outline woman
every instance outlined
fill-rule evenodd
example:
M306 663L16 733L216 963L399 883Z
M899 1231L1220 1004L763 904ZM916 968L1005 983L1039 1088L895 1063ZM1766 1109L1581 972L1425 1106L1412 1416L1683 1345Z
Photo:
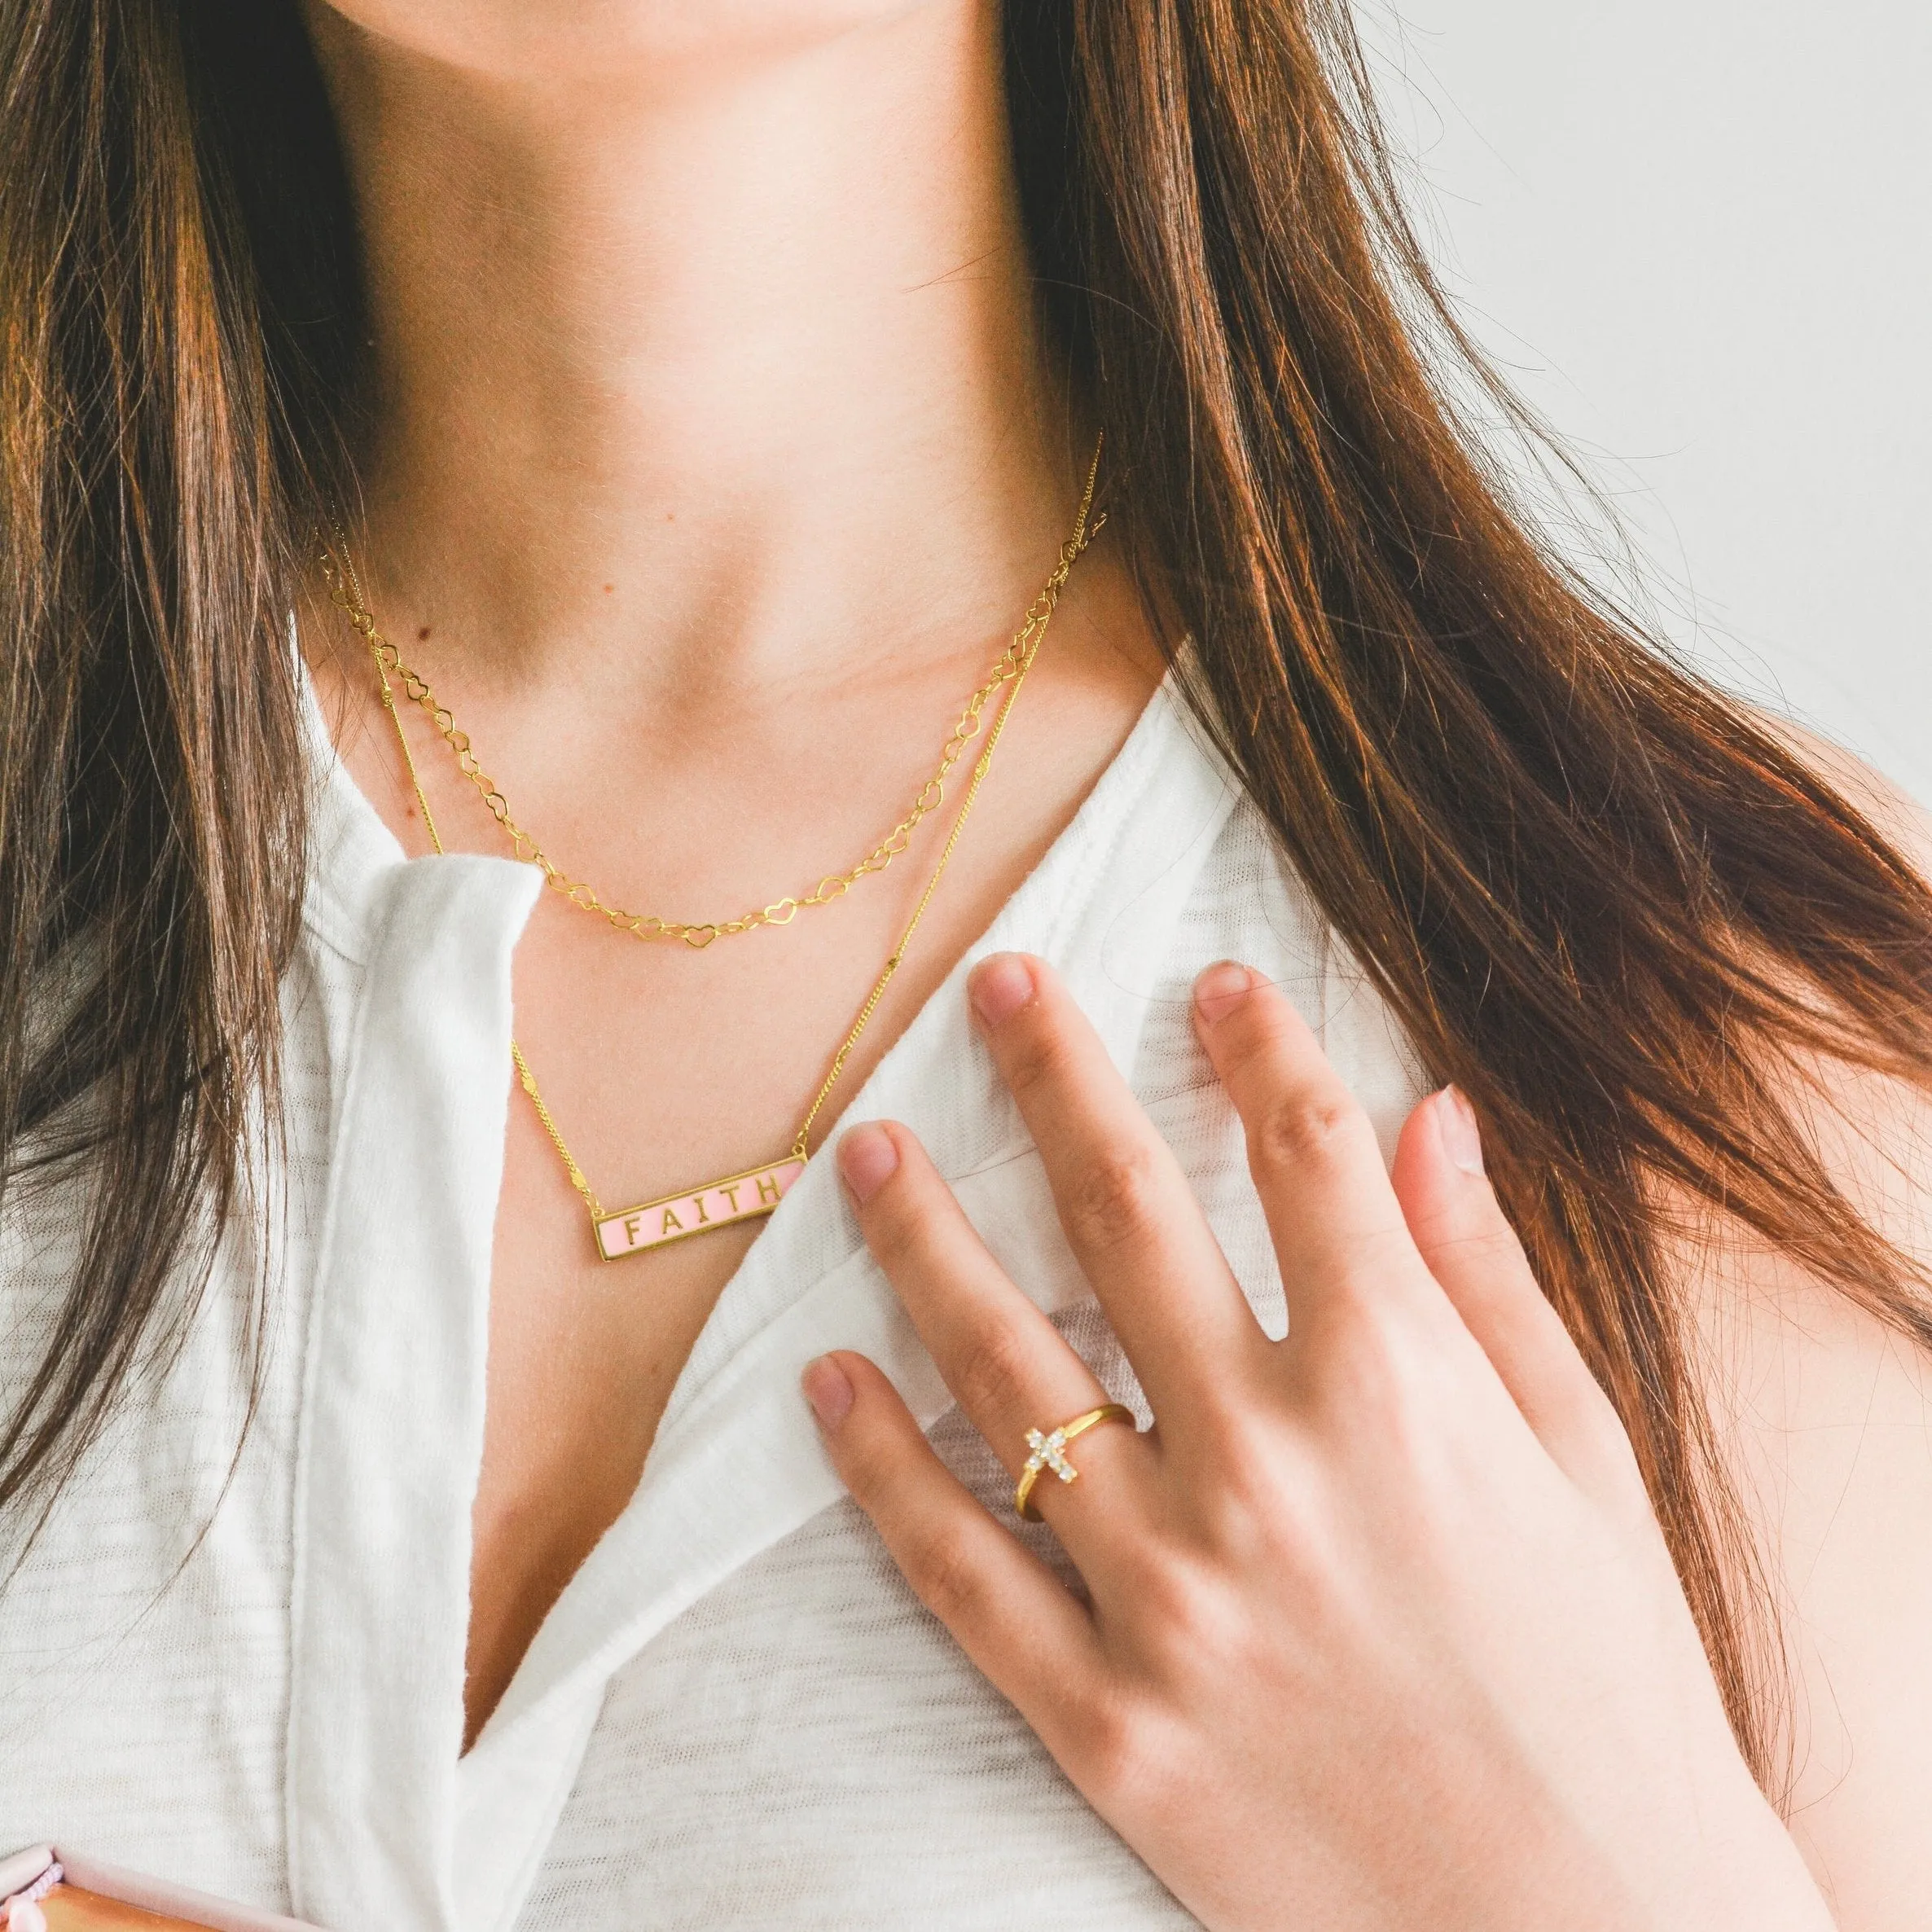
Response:
M1459 341L1400 217L1345 16L1327 0L1192 7L956 0L7 0L0 289L7 318L6 1043L7 1705L0 1824L332 1926L1907 1926L1924 1922L1932 1600L1912 1110L1932 1078L1928 896L1908 814L1671 667L1540 548L1446 397Z

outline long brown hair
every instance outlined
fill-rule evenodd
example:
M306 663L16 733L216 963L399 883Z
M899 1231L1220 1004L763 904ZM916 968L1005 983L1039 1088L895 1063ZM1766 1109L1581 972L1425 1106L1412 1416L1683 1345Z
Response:
M1932 1087L1932 893L1864 817L1739 707L1686 674L1540 541L1455 404L1443 357L1507 413L1515 406L1458 328L1408 223L1343 0L1007 0L1006 46L1015 155L1045 313L1111 439L1109 506L1163 621L1201 641L1187 663L1189 692L1338 932L1382 989L1434 1077L1460 1082L1481 1111L1497 1182L1539 1274L1630 1429L1741 1741L1766 1776L1772 1728L1754 1557L1717 1459L1683 1290L1666 1261L1672 1198L1697 1201L1782 1249L1914 1338L1932 1340L1912 1270L1834 1187L1792 1110L1787 1075L1820 1055ZM84 1157L99 1164L87 1242L41 1366L0 1434L0 1507L43 1506L143 1363L164 1357L191 1315L214 1228L244 1201L251 1104L274 1096L278 988L304 881L296 683L285 626L317 508L350 472L362 328L351 209L319 82L291 0L0 0L0 443L3 486L0 891L15 913L0 961L0 1127L12 1186Z

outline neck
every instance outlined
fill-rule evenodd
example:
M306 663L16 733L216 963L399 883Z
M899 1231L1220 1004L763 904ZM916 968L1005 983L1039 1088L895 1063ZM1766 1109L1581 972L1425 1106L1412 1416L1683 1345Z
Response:
M377 413L359 547L388 622L434 626L433 660L461 650L467 675L523 685L558 665L615 696L675 700L725 675L780 682L924 641L973 651L1011 625L1045 573L1076 499L1087 446L1043 374L1008 147L992 0L930 0L836 33L692 48L602 41L580 61L572 47L450 48L362 25L312 0L313 27L343 130L367 248Z

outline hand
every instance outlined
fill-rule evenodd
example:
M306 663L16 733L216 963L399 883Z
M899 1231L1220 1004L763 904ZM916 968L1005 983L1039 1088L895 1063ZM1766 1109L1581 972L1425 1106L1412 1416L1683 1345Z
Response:
M1213 968L1196 986L1196 1027L1245 1126L1250 1167L1281 1267L1292 1325L1280 1344L1262 1334L1172 1157L1049 968L1008 955L981 964L971 987L977 1017L1045 1161L1064 1228L1147 1394L1156 1428L1096 1427L1069 1448L1079 1480L1040 1479L1034 1497L1086 1584L1084 1603L977 1503L939 1461L888 1380L864 1358L841 1352L813 1363L805 1381L833 1460L916 1592L1028 1721L1080 1791L1192 1912L1211 1928L1474 1929L1820 1928L1831 1922L1794 1846L1741 1759L1623 1430L1537 1285L1482 1174L1475 1117L1454 1089L1424 1101L1404 1126L1391 1179L1367 1120L1286 999L1243 967ZM1016 1477L1030 1427L1047 1428L1108 1399L1088 1368L995 1263L911 1134L889 1122L849 1131L839 1157L869 1244L964 1409Z

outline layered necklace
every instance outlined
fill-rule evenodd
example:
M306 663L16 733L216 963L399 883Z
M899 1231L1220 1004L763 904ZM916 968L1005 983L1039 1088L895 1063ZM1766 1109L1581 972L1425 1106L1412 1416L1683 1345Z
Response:
M848 1060L906 955L960 838L1074 565L1105 520L1091 513L1101 448L1096 442L1072 533L1060 547L1055 568L983 683L969 696L932 773L898 823L851 868L823 876L813 887L730 917L696 922L630 911L559 867L517 819L449 710L377 626L340 522L332 518L318 560L331 597L370 648L381 701L391 720L429 841L437 855L445 851L403 723L398 696L422 709L508 841L515 857L539 867L548 885L573 906L638 940L674 942L700 951L719 940L789 924L800 912L831 904L904 852L920 823L944 806L948 784L974 744L983 738L946 836L911 916L832 1058L786 1153L779 1158L631 1206L607 1210L566 1142L519 1044L512 1038L510 1051L518 1080L587 1211L598 1254L612 1262L770 1214L801 1175L811 1154L813 1129Z

